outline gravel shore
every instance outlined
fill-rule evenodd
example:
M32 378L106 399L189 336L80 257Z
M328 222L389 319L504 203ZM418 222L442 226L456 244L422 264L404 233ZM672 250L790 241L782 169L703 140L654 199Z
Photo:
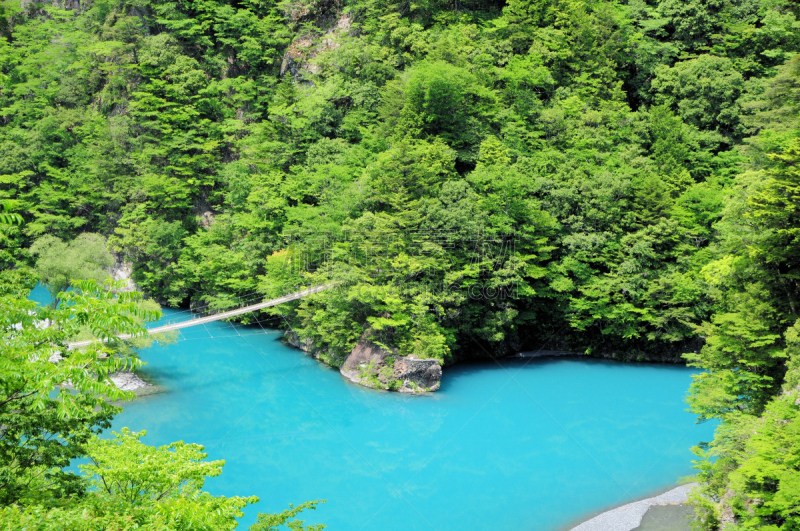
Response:
M571 529L571 531L632 531L639 526L645 513L654 505L673 505L688 502L688 494L693 487L698 484L694 483L683 485L657 496L623 505L603 513Z

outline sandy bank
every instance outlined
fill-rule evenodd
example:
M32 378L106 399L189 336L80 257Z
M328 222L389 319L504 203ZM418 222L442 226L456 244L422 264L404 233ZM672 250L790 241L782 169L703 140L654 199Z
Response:
M681 504L688 501L688 493L697 483L683 485L657 496L637 501L612 509L594 517L571 529L571 531L631 531L640 526L643 517L652 506Z

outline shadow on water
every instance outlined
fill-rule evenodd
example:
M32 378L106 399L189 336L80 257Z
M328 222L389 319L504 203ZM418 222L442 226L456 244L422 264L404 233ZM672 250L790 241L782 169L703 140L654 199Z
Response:
M510 378L527 369L544 368L557 364L569 363L575 366L589 367L593 366L611 368L622 366L644 367L656 369L660 371L672 371L682 374L688 369L682 364L667 364L651 362L627 362L595 358L587 356L576 355L574 356L545 356L533 358L520 358L512 357L480 360L473 359L455 364L444 368L444 376L442 380L441 391L446 391L452 385L460 384L463 379L468 380L481 373L490 372L504 373Z

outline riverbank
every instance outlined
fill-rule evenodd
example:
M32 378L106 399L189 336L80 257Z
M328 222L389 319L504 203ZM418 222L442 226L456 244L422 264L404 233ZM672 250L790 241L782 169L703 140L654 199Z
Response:
M570 529L570 531L631 531L639 529L646 514L654 507L680 507L687 503L689 493L696 483L691 483L677 487L657 496L652 497L622 505L602 513ZM675 520L674 516L678 517L676 524L680 526L680 521L684 516L686 510L680 510L674 515L659 515L659 520ZM683 528L673 526L674 529L689 529L688 520Z

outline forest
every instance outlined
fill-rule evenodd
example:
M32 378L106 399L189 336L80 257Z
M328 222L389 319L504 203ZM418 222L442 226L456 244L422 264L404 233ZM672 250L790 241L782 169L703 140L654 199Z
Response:
M165 306L229 308L246 296L281 296L295 287L336 281L337 289L266 312L322 351L321 360L337 367L363 336L398 353L450 364L473 357L497 357L524 350L559 349L618 359L686 363L700 370L688 391L687 405L700 421L721 420L714 439L695 448L702 489L693 499L700 529L797 529L800 524L800 55L800 6L792 0L248 0L55 0L42 2L3 0L0 6L0 199L5 209L0 230L1 289L5 330L27 318L26 293L36 281L32 267L48 248L63 257L73 242L106 241L115 261L130 263L138 289ZM51 368L28 380L18 362L45 342L62 345L76 330L48 338L3 333L18 351L3 346L2 424L18 424L20 408L41 412L41 422L0 437L1 528L16 529L65 514L112 518L108 498L91 499L88 480L61 470L71 458L91 452L97 486L104 454L140 444L136 434L118 434L116 444L89 437L114 414L96 398L109 388L88 382L74 402L54 403L47 394L57 382ZM218 474L221 464L195 464L205 454L188 444L179 450L189 486L156 513L119 493L115 499L143 529L205 529L178 516L184 503L199 514L235 514L248 500L198 499L203 476ZM80 280L82 289L59 295L77 307L100 305L79 324L98 331L137 330L156 314L132 298L112 304L109 294ZM18 465L36 431L73 433L75 441L40 464ZM282 516L264 515L257 529L270 529L298 513L293 508ZM91 364L136 363L136 358L102 355L100 346ZM25 477L44 465L58 472Z

